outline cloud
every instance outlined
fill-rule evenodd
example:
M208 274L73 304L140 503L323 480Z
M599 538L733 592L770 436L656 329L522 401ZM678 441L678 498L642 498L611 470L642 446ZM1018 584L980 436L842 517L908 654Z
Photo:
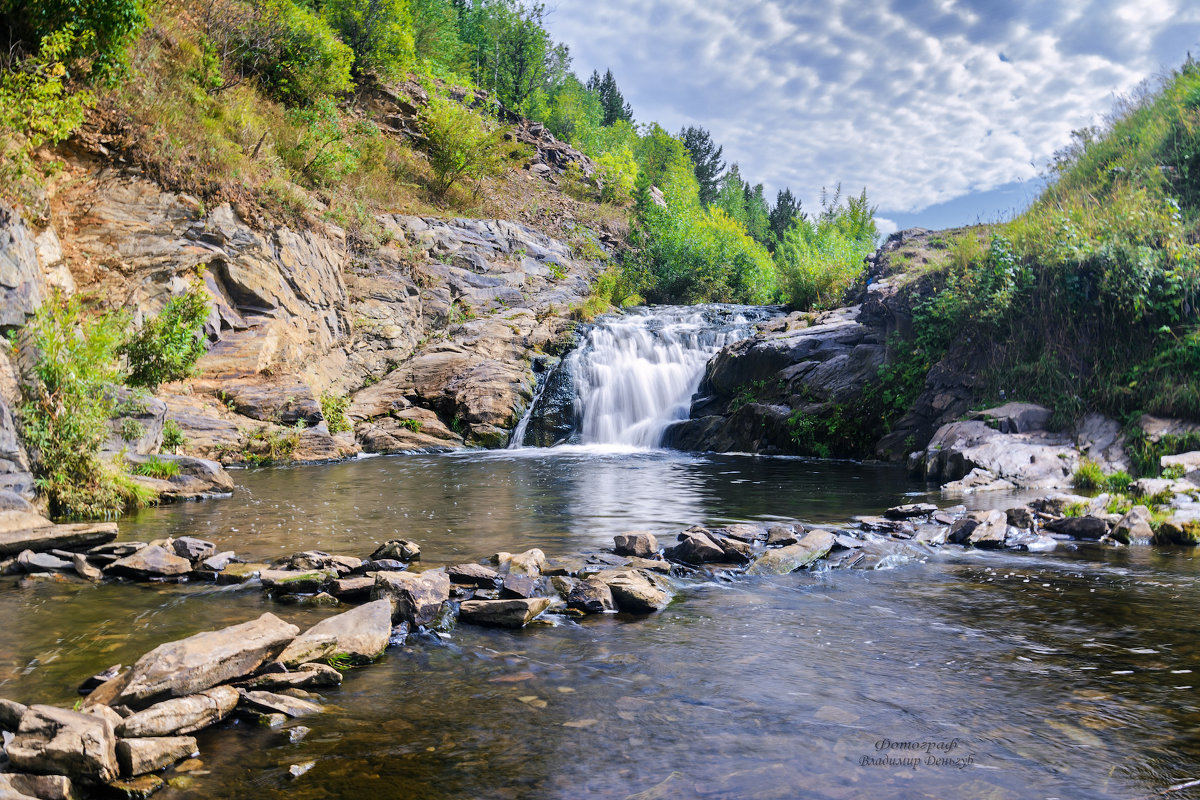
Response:
M892 0L888 4L838 0L561 0L548 19L552 35L570 45L580 75L611 67L639 122L657 121L673 132L693 123L709 129L750 180L765 182L770 193L788 186L812 208L822 187L840 183L856 192L864 186L880 208L910 211L978 191L1033 178L1074 129L1096 122L1111 106L1115 95L1128 91L1145 78L1182 62L1188 49L1200 50L1200 5L1187 0L1023 0Z

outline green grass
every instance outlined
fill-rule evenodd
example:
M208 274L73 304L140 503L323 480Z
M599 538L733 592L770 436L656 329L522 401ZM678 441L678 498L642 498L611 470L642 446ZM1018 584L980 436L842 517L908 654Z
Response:
M177 462L162 459L152 456L149 460L132 465L130 470L132 474L164 480L167 480L180 474L180 468Z

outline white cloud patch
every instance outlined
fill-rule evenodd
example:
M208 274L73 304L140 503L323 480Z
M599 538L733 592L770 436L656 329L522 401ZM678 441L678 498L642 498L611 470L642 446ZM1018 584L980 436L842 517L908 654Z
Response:
M1111 107L1113 98L1149 76L1181 63L1188 49L1200 50L1200 5L1188 0L1015 0L892 0L888 4L838 0L561 0L548 20L553 35L570 46L579 75L610 67L639 121L657 121L673 132L690 123L707 127L748 179L765 182L770 192L789 186L812 209L822 186L842 185L855 192L865 185L874 203L896 212L915 210L969 193L1032 178L1074 129L1092 123Z

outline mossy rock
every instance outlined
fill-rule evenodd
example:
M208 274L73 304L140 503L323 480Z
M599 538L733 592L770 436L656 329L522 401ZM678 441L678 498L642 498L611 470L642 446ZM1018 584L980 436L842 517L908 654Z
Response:
M1194 546L1200 543L1200 521L1179 521L1171 519L1163 521L1155 533L1154 540L1155 544L1163 545L1165 544L1187 546Z

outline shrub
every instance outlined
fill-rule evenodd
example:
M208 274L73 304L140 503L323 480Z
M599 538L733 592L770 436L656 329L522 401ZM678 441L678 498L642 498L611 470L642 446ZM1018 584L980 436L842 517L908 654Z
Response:
M323 18L292 0L270 0L265 3L243 4L234 0L230 2L214 2L210 4L205 27L210 38L221 52L222 59L246 73L256 76L267 91L287 103L306 103L325 96L343 93L352 87L351 70L354 60L354 51L340 40Z
M168 418L164 423L163 428L162 449L174 452L186 445L187 439L178 423L174 420Z
M112 77L124 67L127 49L147 20L141 0L0 0L0 26L14 33L28 45L73 29L78 35L71 38L62 54L67 60L85 62L90 75L95 78Z
M85 307L79 298L67 300L56 293L40 307L28 324L13 338L33 359L33 366L22 386L23 396L18 415L23 439L30 452L39 489L46 494L52 515L87 518L110 516L123 510L131 499L127 488L98 456L109 434L108 422L115 404L112 388L120 380L116 354L125 326L123 316L97 313Z
M0 192L16 199L24 182L37 176L32 153L45 144L55 144L69 136L82 122L84 109L92 98L85 92L71 93L66 86L67 70L64 62L77 38L70 27L44 37L37 55L18 60L0 61L0 180L4 187Z
M373 71L381 77L394 79L401 78L414 62L415 56L412 18L406 0L326 0L323 7L325 18L355 53L355 72Z
M865 191L858 198L849 198L844 207L840 203L840 186L831 197L824 200L822 212L815 222L799 217L786 232L776 248L775 259L784 284L784 292L789 305L798 309L828 309L840 305L847 291L859 278L865 268L864 259L874 250L876 233L873 217L874 209L869 206Z
M502 128L492 121L456 102L433 97L421 113L421 125L426 136L430 164L437 177L437 188L444 194L460 179L469 178L477 181L501 174L505 169L508 155Z
M398 419L397 424L401 427L418 434L422 428L422 421L417 419Z
M601 201L621 204L629 202L636 187L638 171L636 162L631 151L626 147L618 151L602 153L596 160L597 168L597 177L601 183Z
M330 433L335 433L352 430L352 425L345 414L350 404L350 398L345 395L335 394L327 391L322 393L320 400L323 415L326 421Z
M283 160L299 179L317 187L332 186L361 168L364 160L381 142L382 136L375 124L367 120L352 120L343 115L332 98L322 98L309 105L291 110L286 114L292 130L282 131L276 148Z
M194 374L196 362L206 351L206 341L203 335L203 327L210 311L208 296L201 280L197 278L183 294L173 297L156 316L145 321L140 329L121 345L120 352L126 356L128 367L127 385L155 389L160 383L184 379Z

